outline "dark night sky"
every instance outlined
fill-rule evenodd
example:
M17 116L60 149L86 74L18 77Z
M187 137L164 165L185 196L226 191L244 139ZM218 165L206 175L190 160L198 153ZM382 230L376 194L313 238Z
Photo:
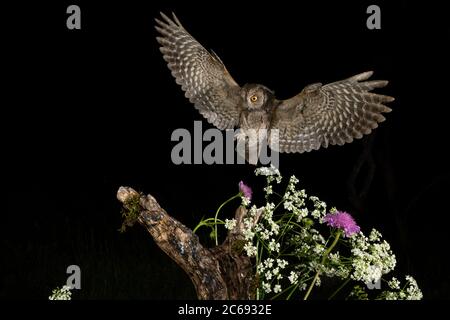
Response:
M141 227L137 226L123 236L116 232L121 223L120 206L115 197L118 186L127 185L155 196L168 212L191 227L204 215L211 215L220 203L235 193L240 179L261 187L261 181L252 177L253 167L245 165L173 165L170 159L172 131L177 128L193 129L193 120L202 120L175 83L159 52L152 21L159 13L174 11L187 29L207 48L212 48L222 59L238 83L254 82L266 84L281 98L289 98L309 83L337 81L363 71L375 70L374 79L390 79L389 86L378 91L395 97L391 113L375 133L372 148L376 166L374 179L367 197L359 208L350 200L346 181L369 139L306 154L280 155L280 169L284 175L296 174L306 189L331 204L352 212L365 231L378 228L391 243L399 259L399 271L415 275L427 299L450 298L449 262L444 258L448 245L448 209L449 157L445 152L448 145L448 85L450 28L443 10L437 6L421 7L405 1L388 4L378 2L382 11L382 30L367 30L366 24L368 2L349 4L306 1L276 1L269 5L259 1L189 2L101 2L73 1L16 6L1 13L6 18L6 69L7 82L2 111L3 194L6 198L1 237L3 250L0 297L46 298L51 289L64 283L68 264L79 264L83 271L83 290L77 293L79 298L187 298L195 296L188 279L154 244ZM82 9L82 31L68 31L65 26L66 6L77 3ZM212 127L203 120L203 129Z

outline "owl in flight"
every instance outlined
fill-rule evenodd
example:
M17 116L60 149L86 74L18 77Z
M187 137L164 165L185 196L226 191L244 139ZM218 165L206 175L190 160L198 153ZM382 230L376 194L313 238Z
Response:
M392 110L383 104L395 100L392 97L369 92L387 85L388 81L375 80L367 81L374 72L365 72L343 80L324 85L317 83L306 86L300 93L287 100L280 100L276 98L273 91L260 84L246 84L241 87L234 80L219 57L213 52L208 51L188 33L174 14L172 19L161 13L162 19L155 19L157 24L155 27L161 36L157 37L163 57L177 82L182 88L186 96L199 112L212 124L220 129L228 129L239 128L243 130L278 129L279 152L300 153L307 152L331 145L343 145L370 133L385 119L382 114Z

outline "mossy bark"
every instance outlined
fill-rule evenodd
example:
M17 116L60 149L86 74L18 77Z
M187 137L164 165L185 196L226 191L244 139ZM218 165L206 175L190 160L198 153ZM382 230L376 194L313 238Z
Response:
M242 248L244 241L242 233L244 224L243 220L249 212L243 207L239 207L236 211L236 226L221 245L210 249L203 246L196 235L188 228L168 214L151 195L143 195L128 187L120 187L116 197L123 203L125 210L130 210L138 212L137 221L146 228L158 246L188 274L194 285L199 299L223 300L230 299L235 300L254 299L256 290L255 283L255 277L250 258L245 255ZM259 220L260 211L254 218L254 224Z

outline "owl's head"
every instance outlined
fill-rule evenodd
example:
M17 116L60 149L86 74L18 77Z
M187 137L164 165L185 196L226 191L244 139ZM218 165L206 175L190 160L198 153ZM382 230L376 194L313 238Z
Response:
M273 91L262 85L256 84L245 84L242 91L242 96L245 102L246 107L251 110L261 109L267 106L269 101L273 99L274 95Z

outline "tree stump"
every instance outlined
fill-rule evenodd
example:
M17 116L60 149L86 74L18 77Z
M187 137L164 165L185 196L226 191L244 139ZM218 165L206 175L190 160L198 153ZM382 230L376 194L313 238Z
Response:
M244 226L244 219L248 213L247 209L241 206L236 210L235 217L237 223L235 228L229 232L224 242L220 245L213 248L207 248L202 245L197 236L191 230L168 214L158 203L155 198L150 195L145 196L128 187L120 187L117 193L118 200L123 203L125 210L135 210L137 221L146 228L158 246L187 273L194 285L199 299L218 300L241 300L254 299L255 297L257 283L252 265L251 259L243 252L244 238L243 234ZM262 212L260 209L253 219L253 224L257 223Z

